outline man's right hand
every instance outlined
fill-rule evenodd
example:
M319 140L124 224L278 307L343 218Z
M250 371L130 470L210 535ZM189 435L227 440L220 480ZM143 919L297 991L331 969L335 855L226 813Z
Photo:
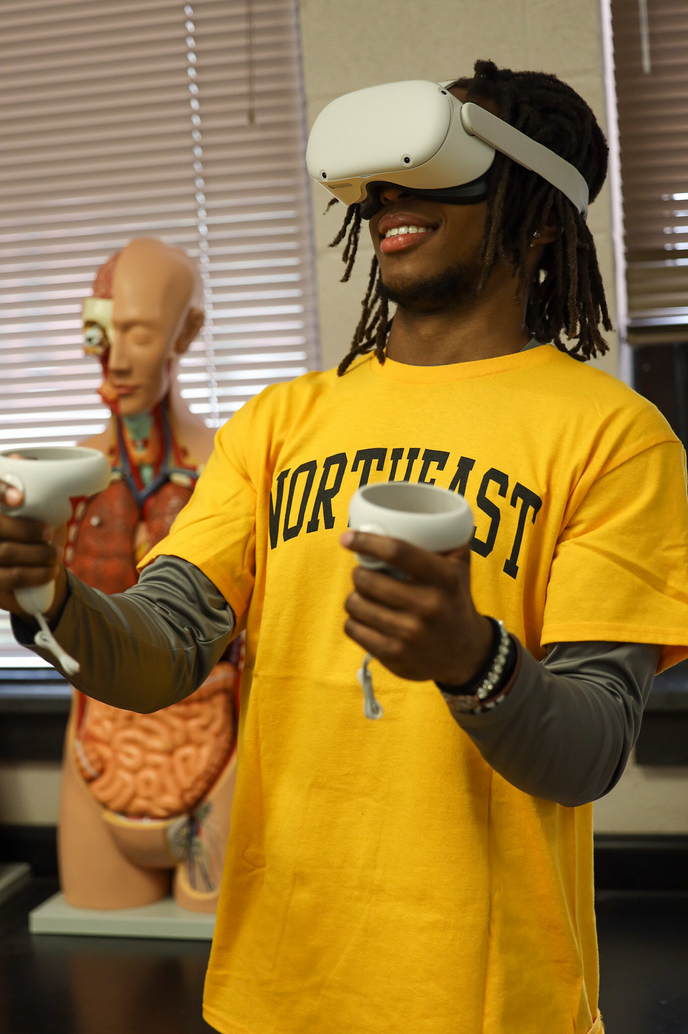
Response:
M66 596L66 574L61 559L61 552L52 541L54 532L48 526L36 520L10 516L0 513L0 608L20 616L32 623L15 599L14 589L38 586L54 580L56 584L55 598L48 614L48 619L58 616L62 609ZM0 480L0 504L12 507L20 506L23 498L17 489Z

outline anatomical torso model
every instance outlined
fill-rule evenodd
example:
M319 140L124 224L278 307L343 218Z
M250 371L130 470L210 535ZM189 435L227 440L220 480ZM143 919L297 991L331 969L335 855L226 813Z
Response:
M214 911L229 824L234 781L238 679L238 647L234 645L193 696L150 715L124 711L88 698L75 691L65 748L59 839L60 873L63 892L70 905L91 908L120 908L149 903L169 894L171 882L177 903L193 911ZM86 352L100 357L105 379L99 393L113 411L109 427L84 444L106 453L112 470L110 486L93 497L77 500L67 531L65 564L85 582L107 593L122 592L137 582L136 563L166 534L175 517L191 496L197 478L212 449L212 432L185 407L175 379L177 357L192 343L204 320L198 274L186 253L154 240L134 240L100 270L84 309Z

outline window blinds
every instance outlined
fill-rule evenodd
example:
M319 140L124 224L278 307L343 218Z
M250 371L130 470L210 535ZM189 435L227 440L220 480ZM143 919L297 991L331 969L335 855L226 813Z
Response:
M181 362L182 393L192 409L215 427L266 385L297 376L318 365L308 189L304 167L305 129L295 0L197 0L192 5L169 0L4 0L0 7L0 354L0 448L37 444L73 444L100 429L108 415L95 393L100 381L98 362L83 356L80 311L98 266L134 236L154 236L182 247L198 259L204 279L207 323L201 336ZM40 660L15 645L4 617L0 623L0 667L41 666Z
M628 340L632 345L688 341L688 5L682 0L612 0L615 74L618 104L629 314Z

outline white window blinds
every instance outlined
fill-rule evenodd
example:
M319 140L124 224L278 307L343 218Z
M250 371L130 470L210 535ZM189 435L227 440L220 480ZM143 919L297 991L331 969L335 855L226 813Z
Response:
M612 0L615 75L618 109L629 315L628 341L633 345L688 341L688 5L682 0Z
M305 129L295 0L200 0L186 5L175 0L4 0L0 7L0 98L0 448L34 444L72 444L100 429L108 415L95 393L100 381L98 362L83 356L80 311L98 266L134 236L154 236L183 247L200 261L205 286L207 321L202 336L182 361L183 396L214 427L266 385L297 376L318 365L308 191L304 167ZM0 667L40 666L41 661L15 645L4 618L0 624Z

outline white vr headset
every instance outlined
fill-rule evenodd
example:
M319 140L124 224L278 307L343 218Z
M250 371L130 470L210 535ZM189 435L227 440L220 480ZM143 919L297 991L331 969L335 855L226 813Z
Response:
M498 151L545 179L570 199L585 219L588 211L589 193L585 179L571 163L475 103L461 103L445 88L451 84L414 80L371 87L341 96L325 107L312 126L306 154L308 173L346 206L360 202L362 216L368 219L381 208L380 191L387 183L406 188L416 195L448 203L469 204L484 200L487 195L487 173Z

